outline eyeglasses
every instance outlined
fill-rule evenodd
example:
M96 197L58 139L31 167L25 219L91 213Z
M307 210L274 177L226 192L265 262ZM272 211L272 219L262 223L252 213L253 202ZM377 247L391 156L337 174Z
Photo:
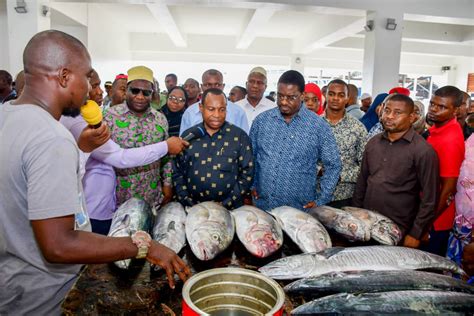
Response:
M138 88L129 88L129 90L133 95L137 95L141 92L142 93L144 97L148 97L152 95L153 91L151 90L142 89Z
M181 103L185 103L186 101L185 99L180 97L181 98L178 98L174 96L169 96L168 99L174 102Z
M203 83L203 86L206 88L221 88L225 85L221 83Z
M293 102L297 100L301 95L302 94L296 95L283 95L279 93L277 93L277 98L282 101L285 100L290 101L288 102Z

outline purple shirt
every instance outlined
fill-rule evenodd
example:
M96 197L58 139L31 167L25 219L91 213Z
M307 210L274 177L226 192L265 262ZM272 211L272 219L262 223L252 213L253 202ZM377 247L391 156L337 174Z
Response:
M81 168L85 168L85 175L82 179L88 212L91 219L102 220L111 219L116 208L116 200L115 189L116 179L113 167L118 168L127 168L136 167L149 164L163 157L168 151L168 147L165 141L154 144L136 148L124 149L110 139L103 145L93 151L90 155L86 154L82 155ZM60 121L72 134L77 141L82 131L87 125L81 115L74 118L62 116Z

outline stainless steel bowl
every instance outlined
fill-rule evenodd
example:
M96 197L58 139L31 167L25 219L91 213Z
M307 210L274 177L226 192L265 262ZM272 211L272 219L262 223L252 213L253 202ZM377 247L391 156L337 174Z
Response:
M273 280L257 272L245 269L237 268L218 268L205 271L197 274L190 278L184 285L182 292L184 302L187 308L183 308L183 315L187 316L184 311L188 308L199 315L237 315L241 316L254 315L281 315L283 308L285 295L281 287Z

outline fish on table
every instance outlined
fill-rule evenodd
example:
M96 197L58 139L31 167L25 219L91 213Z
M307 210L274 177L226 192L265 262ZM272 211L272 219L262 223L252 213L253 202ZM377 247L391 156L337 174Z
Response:
M397 224L387 217L377 212L361 208L353 207L343 207L342 209L350 213L359 219L365 222L370 228L370 232L371 238L382 244L389 245L397 245L401 240L403 236L401 231Z
M407 290L436 290L474 294L474 286L463 281L452 277L440 274L429 272L413 270L389 270L387 271L365 271L343 272L334 272L311 278L306 278L295 281L285 286L284 291L291 295L301 295L307 298L316 298L339 293L366 293L392 291Z
M322 224L315 218L309 214L295 208L287 206L282 206L269 211L278 221L286 233L300 249L301 251L306 253L313 252L318 252L328 248L332 247L332 243L329 234Z
M187 215L182 205L177 202L170 202L158 210L155 218L155 222L152 233L153 239L171 249L176 253L179 253L186 243L185 224Z
M440 291L417 291L409 290L407 291L394 291L375 293L368 293L352 294L344 293L332 295L317 299L302 305L292 310L291 315L342 314L347 315L368 314L377 315L382 314L405 315L421 314L434 315L471 315L474 310L474 295L465 293Z
M213 259L227 248L232 242L235 231L235 226L234 221L230 213L226 208L219 204L214 202L203 202L193 206L187 210L188 214L186 220L185 226L186 238L194 255L199 259L205 261Z
M363 271L372 270L376 271L397 270L414 270L427 269L445 271L450 271L457 274L466 274L463 270L452 261L443 257L416 249L405 247L376 245L378 246L347 247L349 248L337 247L330 248L318 253L309 253L290 256L276 260L260 268L258 271L267 276L278 280L291 279L298 279L310 277L315 277L323 274L332 272Z
M309 213L322 223L325 227L331 229L352 241L366 241L370 240L370 228L362 221L347 211L327 206L318 206L309 210Z
M253 255L260 258L264 258L269 256L276 252L283 245L283 233L279 223L270 215L268 213L253 206L245 205L230 212L234 218L236 227L236 232L239 239L248 251Z
M131 198L118 207L114 214L108 236L113 237L129 237L137 231L142 230L148 232L151 228L153 216L150 205L143 200L136 198ZM126 259L114 262L116 266L122 269L128 269L132 259Z

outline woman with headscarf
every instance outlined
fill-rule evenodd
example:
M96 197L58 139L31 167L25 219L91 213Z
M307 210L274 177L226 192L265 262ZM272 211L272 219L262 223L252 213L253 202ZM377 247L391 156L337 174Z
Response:
M424 104L420 101L416 100L418 101L414 101L415 107L414 111L415 113L416 120L412 125L415 130L419 135L423 134L426 129L425 125Z
M168 122L169 127L168 131L169 137L174 136L179 136L179 133L182 117L184 113L187 102L187 94L185 90L180 86L175 86L169 91L168 96L167 103L163 106L162 111L166 117Z
M366 113L360 120L363 123L367 130L369 132L373 126L377 124L379 122L379 118L378 114L376 110L378 106L380 106L388 95L387 93L382 93L378 95L377 95L372 104L369 108Z
M318 115L323 115L324 111L322 100L322 94L320 89L319 86L313 83L309 83L305 85L304 94L304 101L307 108L312 111Z

